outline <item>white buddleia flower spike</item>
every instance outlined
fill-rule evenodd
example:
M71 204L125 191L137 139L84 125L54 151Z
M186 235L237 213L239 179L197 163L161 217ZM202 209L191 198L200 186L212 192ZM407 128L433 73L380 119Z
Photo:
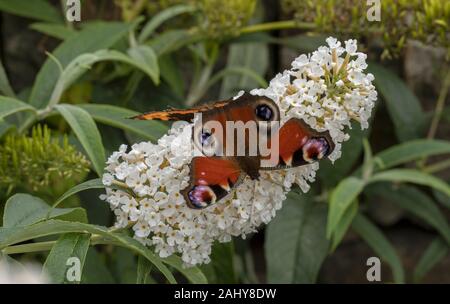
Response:
M157 144L146 142L132 145L130 149L123 145L109 157L103 181L106 187L116 183L126 187L128 191L107 188L106 194L100 197L107 201L116 216L116 227L132 227L136 239L153 248L162 258L179 253L186 266L209 263L212 244L216 241L227 242L234 236L243 236L256 232L259 225L269 223L281 207L292 185L297 184L304 193L308 191L319 167L318 163L289 169L273 171L262 171L259 181L247 177L228 200L200 210L188 208L180 191L189 184L189 164L193 156L191 138L192 124L174 124L167 134L158 140ZM345 129L355 120L363 129L368 127L368 122L377 97L372 74L363 73L367 66L365 54L357 52L357 40L348 40L343 44L331 36L327 40L328 46L323 46L311 54L298 56L292 64L292 68L274 76L268 88L251 90L251 94L271 98L279 105L282 123L293 117L299 118L318 131L329 131L336 148L328 157L333 162L341 156L341 144L350 138Z

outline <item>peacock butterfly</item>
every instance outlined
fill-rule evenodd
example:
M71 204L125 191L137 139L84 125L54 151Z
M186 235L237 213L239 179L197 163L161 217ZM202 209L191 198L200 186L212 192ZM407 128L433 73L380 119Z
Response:
M189 207L197 209L205 208L214 203L228 198L232 192L247 175L253 179L259 179L259 170L276 170L311 164L329 155L334 149L334 144L328 132L319 132L314 130L301 120L296 118L291 118L280 127L280 111L278 105L269 98L246 93L235 99L222 101L203 105L190 109L171 109L145 113L132 118L143 120L174 120L194 121L192 137L195 146L200 149L201 155L193 157L190 166L190 183L182 192ZM201 119L197 120L195 115L200 115ZM267 147L266 151L260 147Z

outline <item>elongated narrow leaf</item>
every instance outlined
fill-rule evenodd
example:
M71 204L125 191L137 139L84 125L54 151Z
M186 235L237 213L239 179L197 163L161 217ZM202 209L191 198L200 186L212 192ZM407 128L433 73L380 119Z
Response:
M43 271L50 279L52 283L80 283L83 270L90 241L90 234L80 233L69 233L61 236L53 246L44 264Z
M79 192L90 189L98 189L105 188L100 177L95 179L89 180L78 185L70 189L66 192L54 203L53 207L56 207L60 203L69 197Z
M145 138L155 142L167 132L168 128L166 125L158 121L142 121L130 119L132 117L140 113L128 109L110 105L92 104L83 104L79 106L85 110L98 122L125 130L133 132Z
M71 37L72 35L76 35L76 32L72 29L63 24L46 23L42 22L37 22L39 23L34 23L30 25L30 28L44 34L49 36L55 38L62 40L65 40Z
M49 1L43 0L13 0L15 1L7 0L0 0L0 10L8 13L24 17L45 21L55 23L62 23L62 16L59 12L56 6L51 5Z
M440 179L429 174L424 173L420 171L412 169L395 169L391 170L385 171L375 174L369 181L370 183L375 182L383 181L400 182L406 182L413 183L430 187L440 191L450 197L450 185Z
M444 215L429 196L414 187L405 185L393 187L391 184L376 184L366 189L371 196L381 196L386 200L406 210L417 217L423 220L438 231L441 235L448 243L450 246L450 227Z
M291 192L288 197L282 208L274 219L269 225L266 231L266 239L265 248L267 268L267 279L269 283L312 283L316 281L318 273L328 251L329 242L326 237L325 233L326 219L326 205L315 202L307 195L301 195Z
M185 267L181 258L175 255L172 255L168 257L163 259L163 262L179 271L181 273L192 283L197 284L204 284L208 283L207 279L198 267Z
M416 283L420 282L427 273L440 261L447 256L450 250L450 246L444 240L440 238L435 238L437 239L433 240L424 253L416 266L414 270L413 279Z
M9 97L15 97L15 94L9 82L6 72L2 63L0 59L0 93L2 93Z
M443 154L450 154L450 142L441 140L431 140L421 139L407 142L393 146L375 155L375 158L379 160L376 164L378 168L386 169L397 165L427 157Z
M56 220L50 220L24 227L0 228L0 250L8 246L36 238L50 235L70 233L84 233L97 234L105 238L103 243L109 243L128 248L147 258L167 279L171 283L176 283L176 281L169 269L163 264L161 259L139 242L131 237L123 234L111 232L105 227L94 225ZM195 271L195 267L188 271Z
M439 203L449 209L450 209L450 201L447 195L435 189L433 189L433 195ZM450 181L448 180L447 179L447 183L450 184Z
M14 125L7 122L2 119L0 119L0 139L10 130L14 128Z
M347 131L350 136L349 140L342 143L342 157L337 160L333 163L328 160L323 161L320 166L320 170L317 172L320 179L323 184L330 188L334 187L340 180L350 172L361 155L363 148L362 144L363 138L367 138L370 134L371 129L360 130L362 128L355 123L353 123L352 128Z
M127 34L129 30L133 25L129 24L114 22L97 22L88 26L59 45L57 49L53 52L53 56L58 60L63 67L67 66L70 62L81 54L94 52L98 50L109 48L116 43ZM31 104L37 108L44 108L49 104L51 95L58 79L60 75L60 69L52 58L48 58L38 74L29 99Z
M160 67L161 77L170 87L173 92L180 98L182 98L185 90L185 81L181 72L180 66L176 62L175 56L168 54L158 58L158 62Z
M369 71L375 75L375 84L379 93L383 96L392 121L395 126L395 130L397 137L400 141L405 141L420 137L423 133L423 118L425 117L418 99L398 76L393 72L375 63L371 62L369 65Z
M141 256L139 256L138 259L137 268L136 283L139 284L145 284L151 281L151 275L152 265L148 260Z
M137 47L130 50L130 56L114 50L100 50L93 53L82 54L69 63L60 75L50 99L49 105L51 106L59 102L64 91L82 75L91 68L93 64L103 61L115 61L128 64L144 72L152 78L155 83L159 83L159 70L156 57L150 47L143 47Z
M154 51L150 46L143 45L139 45L131 48L128 50L128 54L133 61L131 64L135 65L136 67L141 69L152 79L155 84L159 84L159 68L158 63L157 56Z
M185 46L189 44L193 43L202 39L201 34L193 34L188 30L184 30L177 29L175 30L169 30L158 35L147 43L156 53L159 56L170 53L176 51Z
M235 255L233 242L223 243L216 242L213 246L211 254L211 262L204 266L206 271L208 271L209 275L207 275L209 283L220 284L229 284L238 283L236 278L235 267L234 255Z
M13 98L2 96L0 96L0 119L12 114L23 111L35 111L35 109L31 106L19 100Z
M28 194L17 193L8 199L5 205L3 217L3 227L7 228L16 227L21 227L31 225L49 218L55 218L62 219L69 221L87 222L87 216L86 211L82 208L59 208L51 209L49 205L39 198Z
M107 267L106 262L102 255L94 248L96 247L91 246L88 251L83 271L81 283L84 284L112 284L116 282L109 268Z
M230 46L227 63L227 69L234 67L244 68L252 71L256 74L262 76L266 73L268 66L268 58L269 54L267 45L258 43L248 43L244 44L238 44ZM260 84L254 80L254 78L244 74L239 75L230 75L224 78L220 93L220 98L229 98L235 95L240 90L247 90L255 88Z
M381 259L387 262L390 266L392 270L394 281L397 283L404 283L405 278L404 271L401 261L394 248L380 230L363 215L360 213L358 213L355 218L352 224L353 230L359 234L368 244Z
M140 33L138 38L139 42L143 42L151 36L158 26L159 26L166 21L181 14L192 12L196 10L196 8L192 6L188 5L175 5L168 8L160 12L147 22Z
M351 204L345 211L332 234L332 238L331 251L334 251L340 243L344 237L357 213L358 209L358 200L354 200Z
M331 238L331 236L346 211L362 191L364 187L364 182L360 179L353 177L348 177L339 183L336 188L332 192L330 197L328 217L327 226L327 238Z
M68 123L81 143L93 164L95 170L99 176L101 176L104 168L105 160L105 153L100 134L94 121L86 111L78 107L67 104L56 105L56 108Z

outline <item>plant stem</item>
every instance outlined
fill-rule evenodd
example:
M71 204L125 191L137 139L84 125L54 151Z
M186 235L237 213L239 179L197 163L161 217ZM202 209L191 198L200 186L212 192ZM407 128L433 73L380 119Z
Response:
M434 138L444 108L446 98L450 88L450 70L446 75L436 103L436 106L432 120L429 131L428 132L427 138L430 139Z
M50 251L53 246L57 241L47 241L45 242L32 243L17 245L9 246L2 249L1 253L9 255L13 254L28 253L33 252ZM93 245L111 244L115 244L114 240L109 240L102 235L92 234L90 240L90 244ZM128 228L132 225L130 223L127 227L119 228L114 227L108 228L109 232L116 232Z
M294 21L296 20L288 20L286 21L280 21L264 23L252 25L245 27L241 30L241 34L245 34L263 31L267 31L284 29L288 29L295 28L300 29L311 30L316 28L316 25L314 23L298 22Z
M46 242L31 243L27 244L17 245L7 247L2 250L2 253L9 255L14 254L28 253L35 252L50 251L54 245L55 245L56 241L48 241ZM109 244L112 242L105 240L103 236L97 235L92 235L90 240L90 244L93 245Z
M49 251L56 242L57 241L46 241L48 242L44 242L25 244L7 247L2 250L2 253L9 255L13 254L26 253L44 251Z

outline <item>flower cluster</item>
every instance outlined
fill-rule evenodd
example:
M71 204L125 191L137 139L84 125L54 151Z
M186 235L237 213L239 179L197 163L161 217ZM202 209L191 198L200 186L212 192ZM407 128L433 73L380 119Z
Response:
M237 36L242 28L247 24L254 12L256 5L256 0L248 0L244 1L240 0L201 0L197 2L201 12L202 12L203 22L200 26L204 33L211 38L218 39L222 39Z
M221 242L229 242L232 236L240 236L244 238L262 224L266 224L275 216L292 185L296 184L305 192L309 190L309 183L314 181L316 172L319 167L318 163L285 170L269 171L261 172L260 180L252 180L248 177L238 187L230 199L201 210L194 210L187 206L180 191L188 185L189 177L189 164L193 156L193 146L191 142L192 124L174 124L170 131L155 144L144 142L132 146L130 150L124 145L109 157L103 181L106 186L119 185L128 189L122 190L108 188L106 194L101 197L109 203L117 218L116 227L132 226L136 238L146 245L152 246L163 258L175 253L180 253L185 264L189 266L209 262L212 244L217 240ZM328 38L328 47L323 47L309 55L303 55L295 59L290 70L276 76L267 89L255 89L251 93L255 95L264 95L274 100L279 105L283 122L292 117L299 117L318 131L329 130L336 147L329 159L335 160L340 156L340 144L349 138L344 128L350 125L350 120L355 119L360 122L362 127L367 127L367 121L376 99L376 92L372 84L373 76L362 72L366 67L364 54L356 52L356 41L352 40L347 41L344 48L336 39Z
M373 84L374 76L369 73L365 75L364 71L367 67L366 59L367 55L357 51L357 40L347 40L343 47L337 39L330 37L326 41L329 46L322 46L316 51L309 55L301 55L293 61L291 70L287 70L275 77L267 89L254 89L251 93L255 95L266 96L273 99L279 104L282 116L284 113L284 121L292 117L297 117L302 119L314 129L321 131L328 130L337 146L329 158L333 161L340 157L341 143L349 139L344 127L351 127L351 120L358 121L363 129L367 128L369 119L377 97L377 93Z
M89 167L90 163L82 153L76 151L75 147L68 142L68 138L65 135L62 139L57 134L53 134L47 126L38 125L32 128L31 136L23 135L19 135L12 133L8 134L0 146L0 192L3 190L8 193L18 188L26 189L32 192L41 192L52 193L56 198L84 178L89 171Z

